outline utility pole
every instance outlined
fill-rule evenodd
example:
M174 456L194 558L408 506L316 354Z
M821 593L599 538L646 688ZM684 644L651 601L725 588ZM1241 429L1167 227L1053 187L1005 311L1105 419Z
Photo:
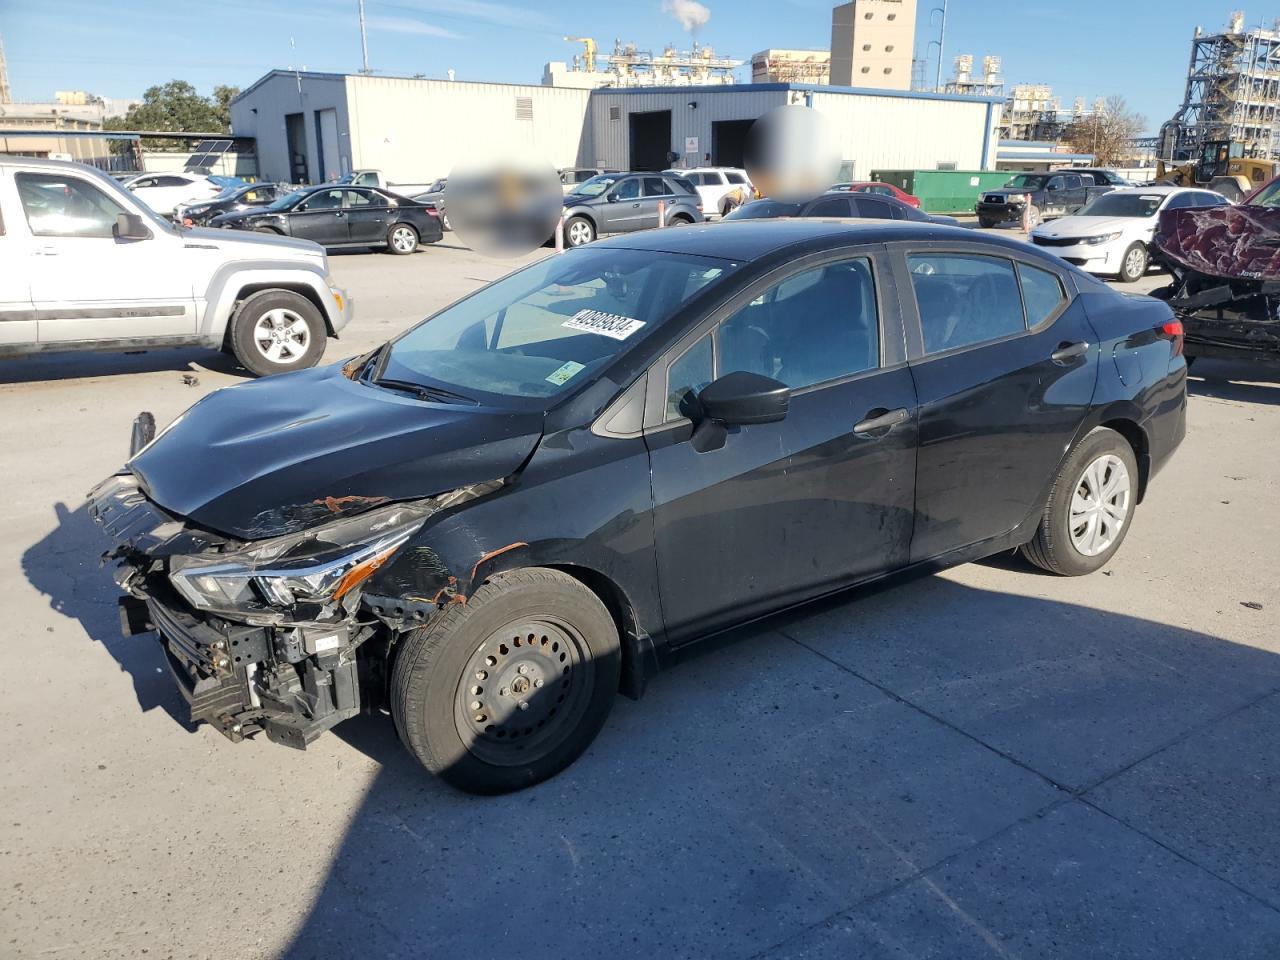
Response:
M942 7L934 10L934 12L940 12L941 16L940 29L938 43L938 59L934 92L938 92L942 91L941 77L944 54L944 47L948 4L948 0L943 0Z
M365 14L365 5L364 0L358 0L359 16L359 23L362 52L362 68L361 73L367 75L371 73L369 66Z

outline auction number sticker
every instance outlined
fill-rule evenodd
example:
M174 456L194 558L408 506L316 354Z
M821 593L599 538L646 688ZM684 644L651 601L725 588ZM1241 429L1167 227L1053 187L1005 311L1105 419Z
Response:
M561 325L566 328L599 334L618 340L625 340L645 325L644 321L595 310L585 309L578 312Z
M583 369L586 365L573 361L568 361L550 375L545 378L546 381L556 385L562 385Z

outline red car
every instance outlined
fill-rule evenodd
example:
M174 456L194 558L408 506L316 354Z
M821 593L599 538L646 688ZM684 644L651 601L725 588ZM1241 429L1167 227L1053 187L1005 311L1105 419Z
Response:
M875 193L893 197L911 206L919 208L921 204L919 198L902 190L891 184L880 182L854 182L834 184L830 189L843 191Z

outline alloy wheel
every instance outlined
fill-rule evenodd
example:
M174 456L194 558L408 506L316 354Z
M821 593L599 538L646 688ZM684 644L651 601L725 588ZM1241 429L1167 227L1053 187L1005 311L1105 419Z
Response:
M416 237L411 228L402 226L397 228L392 232L391 239L393 247L398 251L404 253L411 252L415 247L417 242Z
M568 239L571 246L580 246L592 241L592 230L589 224L584 221L579 221L570 225L568 233Z
M286 365L296 362L306 354L311 341L311 331L305 320L298 314L286 308L275 308L264 313L254 326L253 339L261 355L272 363Z
M1069 525L1071 541L1075 549L1084 556L1093 557L1105 552L1115 542L1127 520L1131 503L1131 481L1124 461L1112 454L1106 454L1092 461L1084 470L1077 482L1071 503Z
M1125 258L1124 265L1125 276L1135 279L1140 278L1145 271L1145 258L1142 249L1135 247L1128 252Z

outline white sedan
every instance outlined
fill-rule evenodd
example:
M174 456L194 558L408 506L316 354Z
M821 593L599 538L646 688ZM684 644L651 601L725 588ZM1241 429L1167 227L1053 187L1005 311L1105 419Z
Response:
M124 186L156 213L166 217L172 215L178 205L211 199L221 191L222 187L204 175L181 172L144 174L125 182Z
M1217 192L1161 184L1156 186L1118 189L1097 196L1075 214L1043 224L1032 230L1031 241L1090 273L1117 277L1121 282L1133 282L1145 276L1149 262L1149 249L1161 210L1228 205L1231 201Z

